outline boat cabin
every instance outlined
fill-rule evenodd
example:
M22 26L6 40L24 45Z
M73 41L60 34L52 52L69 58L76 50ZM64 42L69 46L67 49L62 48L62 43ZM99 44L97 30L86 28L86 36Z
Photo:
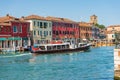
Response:
M88 44L84 43L80 43L79 42L78 47L84 47Z
M43 44L35 45L35 47L40 49L41 50L49 51L50 50L60 50L69 49L70 45L69 47L69 43L63 43L61 44Z

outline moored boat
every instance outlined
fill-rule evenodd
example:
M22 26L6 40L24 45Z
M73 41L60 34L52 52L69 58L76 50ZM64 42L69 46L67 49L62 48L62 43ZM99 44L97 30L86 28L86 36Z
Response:
M35 45L31 47L31 52L34 53L44 54L44 53L48 54L46 53L59 53L64 52L77 51L82 51L89 50L90 49L90 45L85 43L71 44L68 42L63 43L61 42L57 42L57 43L43 44L35 44Z

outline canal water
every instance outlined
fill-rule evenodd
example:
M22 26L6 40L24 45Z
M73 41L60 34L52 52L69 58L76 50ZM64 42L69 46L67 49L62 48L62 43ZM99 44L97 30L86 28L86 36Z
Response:
M36 55L32 55L32 54L27 52L25 53L16 53L0 54L0 80L113 80L114 73L113 52L114 47L100 47L98 48L92 48L90 51L86 52L80 52L66 53L52 54Z

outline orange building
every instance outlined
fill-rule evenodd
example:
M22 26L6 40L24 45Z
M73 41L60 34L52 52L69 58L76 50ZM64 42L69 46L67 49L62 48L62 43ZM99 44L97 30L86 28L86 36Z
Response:
M83 22L79 22L80 32L80 38L84 40L86 40L92 38L92 24L90 23Z

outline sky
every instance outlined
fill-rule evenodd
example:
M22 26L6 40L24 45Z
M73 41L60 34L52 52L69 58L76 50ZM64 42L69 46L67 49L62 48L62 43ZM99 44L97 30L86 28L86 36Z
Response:
M12 16L19 17L23 16L27 16L33 14L46 17L47 16L52 16L56 17L67 18L77 22L81 22L81 21L85 22L89 22L90 20L90 16L96 14L94 15L98 16L98 23L101 24L105 25L106 27L112 25L120 25L120 0L1 0L0 3L0 17L2 16L6 16L6 14L10 14Z

